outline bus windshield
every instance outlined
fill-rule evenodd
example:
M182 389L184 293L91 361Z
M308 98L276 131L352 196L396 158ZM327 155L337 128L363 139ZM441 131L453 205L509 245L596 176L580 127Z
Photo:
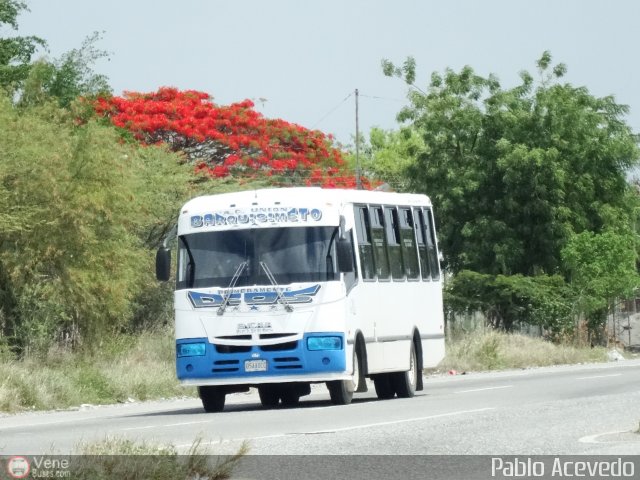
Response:
M335 245L338 232L338 227L281 227L193 233L179 236L177 289L212 287L228 288L239 266L246 262L246 267L242 268L235 286L272 285L260 263L264 263L280 286L296 282L306 282L340 280L336 265Z

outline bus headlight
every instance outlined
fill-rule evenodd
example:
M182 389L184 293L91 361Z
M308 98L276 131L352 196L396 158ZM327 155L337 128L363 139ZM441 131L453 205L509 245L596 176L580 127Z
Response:
M337 336L313 336L307 338L307 348L312 351L325 350L342 350L342 338Z
M200 356L204 356L206 352L206 344L203 342L199 343L183 343L177 345L177 356L179 357Z

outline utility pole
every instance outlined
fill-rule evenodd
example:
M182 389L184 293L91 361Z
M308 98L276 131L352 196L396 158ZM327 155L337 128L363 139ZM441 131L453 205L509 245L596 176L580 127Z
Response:
M355 174L356 178L356 189L362 189L361 178L361 171L359 155L359 125L358 104L358 100L359 94L358 89L355 89L355 116L356 136L355 141L356 163L356 170Z

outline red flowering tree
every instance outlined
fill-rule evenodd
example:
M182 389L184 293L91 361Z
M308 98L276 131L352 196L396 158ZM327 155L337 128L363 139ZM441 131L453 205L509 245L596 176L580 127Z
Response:
M325 187L355 187L355 177L347 171L341 151L333 146L332 138L317 130L312 130L278 119L268 119L253 109L254 104L249 100L225 106L216 105L208 94L196 91L180 91L174 88L162 87L157 92L147 93L126 92L122 97L99 98L95 103L97 113L109 118L113 124L129 131L140 141L146 144L165 143L173 150L181 152L194 164L196 171L214 177L234 176L242 178L259 176L271 176L276 184L318 185Z

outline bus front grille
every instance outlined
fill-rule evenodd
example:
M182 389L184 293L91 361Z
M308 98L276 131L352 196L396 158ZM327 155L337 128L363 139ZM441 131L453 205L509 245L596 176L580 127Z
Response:
M296 333L268 333L264 334L260 334L260 339L271 339L278 338L291 337L296 335Z
M239 360L219 360L214 362L214 368L212 369L212 373L216 373L235 372L239 370Z
M279 370L296 369L302 369L302 365L299 357L278 357L273 359L275 364L275 368Z
M225 354L244 353L251 351L252 346L238 345L222 345L216 344L215 347L217 353Z
M298 341L294 341L290 342L286 342L277 344L269 345L264 345L260 347L261 350L266 352L277 351L295 350L298 345Z

